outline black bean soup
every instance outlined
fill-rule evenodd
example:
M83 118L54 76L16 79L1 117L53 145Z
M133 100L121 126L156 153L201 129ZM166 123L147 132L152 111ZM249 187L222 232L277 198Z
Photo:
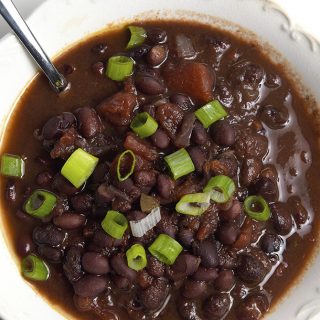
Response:
M127 319L222 319L259 320L288 289L302 272L311 256L317 238L320 190L318 180L319 157L314 130L315 125L308 111L308 96L300 96L281 66L271 63L255 43L248 43L233 35L201 24L171 21L155 22L151 21L94 36L70 49L55 61L70 83L69 89L58 96L53 92L43 75L38 75L20 98L6 130L2 151L3 157L1 187L2 214L16 254L22 262L22 274L54 305L58 305L78 319L122 320ZM15 178L14 164L25 165L23 178ZM7 165L13 160L13 173Z

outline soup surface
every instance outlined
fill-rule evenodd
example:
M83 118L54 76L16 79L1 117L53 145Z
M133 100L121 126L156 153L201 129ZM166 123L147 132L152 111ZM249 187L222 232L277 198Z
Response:
M130 35L127 27L95 36L71 48L55 61L70 83L70 88L58 96L53 92L43 75L37 75L20 99L7 127L1 153L23 156L26 174L20 179L1 176L1 193L2 213L10 240L19 259L27 258L23 271L32 284L54 305L58 305L78 319L228 319L251 320L260 319L289 288L302 272L311 256L318 235L320 190L318 181L319 153L313 128L315 124L308 112L308 97L299 94L281 66L272 64L255 43L247 43L236 36L201 24L173 21L140 23L141 29L136 29L136 42L131 49L126 49ZM49 270L48 280L37 281L31 278L47 276L31 263L30 255ZM122 56L120 66L108 59L114 56ZM51 195L55 201L50 210L47 198ZM35 276L25 271L41 272Z

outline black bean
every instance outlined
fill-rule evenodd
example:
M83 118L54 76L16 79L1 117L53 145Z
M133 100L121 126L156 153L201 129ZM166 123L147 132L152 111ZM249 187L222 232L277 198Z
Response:
M155 229L157 233L163 233L168 235L174 239L178 231L178 225L177 227L178 220L178 216L171 212L170 212L164 208L161 208L161 219L157 225Z
M147 56L147 62L152 66L157 66L163 63L167 57L167 52L168 52L166 47L162 45L157 45L153 47L152 47L148 53Z
M260 177L253 185L250 189L250 190L252 194L261 195L265 200L269 202L273 202L277 201L279 195L278 188L276 181L266 177Z
M151 257L148 258L147 270L149 273L151 275L155 277L161 277L164 275L165 271L165 265L157 259L156 258L151 256Z
M75 293L81 297L95 297L102 293L105 290L107 286L107 279L104 277L100 277L91 275L87 275L82 278L73 284L73 286Z
M124 199L119 197L116 197L116 198L112 200L112 209L116 211L119 211L125 213L131 210L132 207L130 201Z
M180 279L180 274L182 278L183 277L189 276L195 273L197 270L200 264L201 260L200 258L187 253L183 253L181 254L180 254L171 268L174 274L175 273Z
M206 160L206 157L204 153L201 149L200 147L195 146L190 148L189 147L188 152L189 154L195 167L196 171L201 173L203 170L203 166Z
M110 203L115 197L115 196L114 192L110 189L110 186L104 183L103 183L96 189L95 198L96 203L99 205L106 205Z
M205 267L215 267L219 264L219 260L217 250L216 242L213 240L205 240L201 242L197 241L193 242L192 248L195 255L200 256L201 260L201 265Z
M78 127L81 134L86 138L90 138L94 136L101 131L101 121L95 110L92 108L87 107L78 108L75 112L78 122Z
M13 203L17 200L16 182L12 181L13 180L8 180L7 184L6 185L6 189L5 196L7 200Z
M267 271L263 263L256 257L252 255L246 254L242 254L239 258L239 265L237 268L237 276L246 283L257 283L261 282L264 278L267 272Z
M100 43L96 44L96 45L92 47L91 51L94 53L102 54L106 52L104 51L106 51L108 47L106 43Z
M195 280L202 281L211 281L215 280L218 276L218 272L217 269L213 268L205 268L200 266L197 271L193 274L192 278Z
M177 306L179 313L183 320L200 320L203 318L199 316L198 307L195 301L187 299L186 299L181 300L183 301L179 300L179 303L177 303Z
M220 211L219 217L221 221L230 221L235 219L241 215L242 213L243 212L241 203L237 200L233 200L232 203L231 207L226 210L224 210Z
M225 269L233 269L237 267L238 263L238 256L235 250L232 250L226 247L222 247L219 251L218 253L219 261L219 266Z
M65 213L59 216L54 217L53 219L53 223L58 227L62 229L70 230L72 229L76 229L84 225L86 221L86 217L85 216L81 214L74 213L68 212L70 213Z
M190 299L194 299L198 298L202 295L203 295L207 288L206 282L202 281L196 281L188 279L189 280L186 280L182 289L182 295L186 298Z
M226 315L230 308L231 303L229 295L225 293L220 293L222 294L215 294L209 297L204 303L203 309L206 316L210 319L221 319Z
M160 174L157 179L157 189L160 196L166 199L168 199L172 197L173 195L175 186L175 182L168 176L163 174Z
M142 170L135 172L133 178L136 185L141 188L142 187L148 187L152 188L156 183L157 181L155 171L151 170Z
M160 44L166 42L167 38L167 36L166 31L159 28L152 28L147 31L147 39L149 43L154 44Z
M160 149L164 149L168 147L170 143L170 139L168 135L160 128L158 128L156 132L151 136L151 139L154 145Z
M194 240L194 236L193 232L189 229L185 228L183 228L178 231L178 235L177 235L180 245L181 243L184 247L189 248Z
M97 230L94 235L93 238L93 243L98 246L102 248L109 248L121 246L123 243L123 239L116 239L111 237L103 231L101 230Z
M76 119L74 115L69 112L65 112L61 115L52 117L46 122L42 130L42 134L44 138L44 139L48 140L57 139L61 137L63 133L64 130L72 126L76 123Z
M81 193L77 195L76 195L71 198L71 202L72 206L76 211L83 212L89 211L92 207L93 202L93 198L90 194L86 193Z
M177 104L182 110L187 111L191 110L193 106L193 104L191 100L191 98L186 95L178 93L170 96L170 101L173 103Z
M282 241L281 237L276 234L271 233L267 233L263 235L260 241L260 245L262 250L267 253L270 253L279 251L282 243Z
M144 290L140 292L140 300L146 309L154 310L157 309L163 304L168 293L168 285L166 280L162 279L159 278L154 280L151 286Z
M227 147L232 146L235 142L236 135L235 134L235 130L232 125L227 122L229 121L223 120L216 123L212 128L211 134L214 142L219 145L222 146Z
M258 320L262 319L263 315L263 314L267 312L269 308L269 302L267 297L262 293L254 293L248 296L240 303L236 312L237 316L237 319L242 320Z
M288 110L284 107L276 107L269 105L270 106L265 106L260 109L259 112L259 117L269 128L274 129L280 129L284 127L285 127L288 122L289 118L289 114Z
M24 257L30 253L34 251L35 247L31 236L27 233L21 233L17 239L16 244L16 250L19 256Z
M243 186L247 187L253 183L256 179L258 179L260 173L263 165L261 160L257 158L246 158L242 163L241 169L240 172L240 182Z
M140 288L145 289L149 287L152 283L154 279L154 277L149 274L146 270L142 270L138 272L137 277L137 281L136 281Z
M308 218L309 217L308 212L304 206L302 205L301 200L300 198L295 196L296 197L290 197L288 200L288 205L289 205L291 209L292 215L293 216L295 221L299 228L302 224L303 224L307 222Z
M25 213L21 210L17 210L15 213L15 215L17 218L25 223L30 224L34 222L35 220L35 218L31 216L30 215Z
M194 126L194 128L192 134L192 140L193 140L195 144L202 145L206 144L209 138L207 131L199 121L195 121Z
M217 237L220 242L226 245L230 245L234 243L236 240L240 232L240 230L238 226L233 223L230 223L228 222L221 225L220 225L217 231Z
M114 271L119 275L127 278L132 281L134 281L135 280L137 276L137 272L134 270L128 267L127 263L123 255L124 254L115 254L111 259L111 265Z
M112 275L112 280L117 288L122 289L127 289L129 287L130 283L130 280L129 282L128 278L117 275Z
M82 312L88 311L92 309L93 305L93 301L92 297L83 297L76 295L73 296L73 301L77 309Z
M149 51L151 47L148 45L144 45L143 43L143 45L133 48L129 53L130 57L131 57L135 60L139 60L145 56Z
M109 262L107 258L98 253L94 252L86 252L82 257L82 266L85 271L92 274L100 275L109 273L110 269Z
M103 62L99 61L97 62L93 64L92 63L91 69L94 74L100 76L105 74L105 64Z
M82 248L78 247L71 247L68 251L66 255L65 261L63 265L63 269L64 273L69 281L72 282L79 280L83 273L82 270L81 266L81 262Z
M57 228L51 224L46 224L48 225L44 225L36 227L33 231L33 238L36 243L40 245L41 244L47 244L54 247L61 245L65 238L65 233Z
M41 245L39 246L38 246L37 250L40 256L44 258L46 260L52 263L60 263L62 258L62 254L61 250L52 247L47 245Z
M62 71L63 75L67 76L71 74L75 71L75 67L71 65L67 64L64 64L62 68L61 69L61 73Z
M36 178L36 182L39 186L44 187L48 186L52 181L53 177L51 173L47 171L45 171L40 173L39 173Z
M54 176L54 177L52 185L53 189L57 190L60 194L66 195L68 196L73 195L79 192L79 189L75 188L70 182L59 173Z
M292 230L293 224L293 222L292 217L286 204L281 202L276 202L270 206L272 214L272 221L274 225L275 228L280 235L284 235L288 234Z
M143 75L136 77L135 83L138 89L144 93L150 95L156 95L161 94L165 92L165 86L157 79L150 76Z
M214 285L217 290L222 291L227 291L231 290L235 283L235 278L232 270L224 270L220 272L218 278L214 281Z

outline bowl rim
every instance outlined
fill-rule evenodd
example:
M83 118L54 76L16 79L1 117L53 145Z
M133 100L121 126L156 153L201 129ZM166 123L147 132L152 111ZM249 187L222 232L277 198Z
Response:
M37 21L43 13L44 10L48 10L48 7L53 6L55 2L54 0L48 0L39 6L33 13L27 21L28 21L31 26L32 30L37 30L33 28L37 25ZM17 42L13 36L9 35L8 35L1 39L0 42L0 49L4 46L8 45L8 41L12 46L12 41L16 44ZM259 4L266 5L270 4L272 1L268 0L264 1L254 0L238 0L239 2L248 3L254 3L256 6L259 2ZM80 0L81 4L91 5L98 4L96 3L101 3L102 0ZM77 0L64 0L60 2L65 4L65 6L69 6ZM22 89L18 95L14 100L19 99L19 98L25 89L26 89L30 82L27 82L27 83ZM85 33L85 37L80 37L80 41L95 34L97 32L91 32L86 34ZM274 19L278 21L280 19L283 23L283 17L278 16L276 12L279 12L277 11L272 13L276 16L275 17ZM33 67L33 65L28 58L25 58L25 61L29 61L29 72ZM5 126L5 123L3 122L3 118L2 118L0 130L4 130ZM64 45L55 55L55 56L59 55L62 50L66 50ZM0 228L1 230L1 236L5 238L6 239L7 238L2 228ZM130 19L120 20L122 24L123 23L127 22L128 20L131 21L132 19L128 18ZM73 43L70 43L67 47L67 48L78 42L70 41ZM21 55L25 56L25 53L20 50L18 55ZM196 1L191 0L187 0L188 3L195 3ZM308 43L308 39L304 39L306 40L303 45L304 47ZM52 48L50 48L49 53L50 57L52 54ZM180 14L185 14L185 11L181 10L180 9ZM210 2L207 0L201 0L202 4L204 2ZM6 240L6 244L10 249L11 244L10 246ZM144 0L138 1L141 3L147 2ZM320 93L317 97L319 101L320 99ZM311 51L307 55L315 53ZM226 1L230 3L233 0L228 0ZM0 60L0 71L1 69L1 58ZM316 249L314 249L314 254L316 254ZM291 287L290 292L292 292L293 287ZM313 300L317 299L318 297L317 295ZM59 312L61 316L61 311L59 307ZM264 12L266 12L270 9L262 9L267 11ZM0 131L1 137L2 138L4 137L3 136ZM259 44L261 41L259 36L259 38ZM298 49L301 44L302 47L301 43L298 45ZM117 25L119 20L116 20ZM287 291L286 297L288 296L288 292ZM299 316L296 312L296 316L298 317ZM10 109L12 110L11 111L15 108L14 107ZM113 23L112 22L111 26L115 24ZM308 273L307 272L306 270L304 274ZM99 33L102 31L96 31ZM312 92L315 93L314 89ZM0 147L1 145L1 140L0 142ZM300 280L297 280L300 282L301 278ZM309 262L312 263L312 261ZM1 239L0 242L1 244ZM269 320L269 315L268 318ZM21 318L16 318L19 319Z

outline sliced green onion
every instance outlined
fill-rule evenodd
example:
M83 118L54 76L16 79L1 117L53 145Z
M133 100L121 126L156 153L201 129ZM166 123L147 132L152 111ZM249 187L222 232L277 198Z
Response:
M158 128L158 124L150 114L146 112L141 112L143 113L139 113L136 115L131 123L130 128L141 138L145 138L150 136L154 134Z
M22 260L21 271L24 277L28 278L29 279L40 281L46 281L49 277L49 269L45 262L33 254L30 254Z
M109 210L106 215L101 224L102 227L105 232L114 238L118 239L122 239L123 236L125 232L128 227L128 222L125 216L121 213L117 211Z
M180 213L188 215L198 216L202 214L209 208L210 204L210 194L209 192L207 193L200 193L190 194L184 195L176 205L175 210Z
M16 155L8 154L3 154L1 158L1 174L7 176L15 177L19 177L19 178L23 177L25 169L25 164L23 160L20 156Z
M195 112L195 115L205 128L207 128L215 122L228 115L224 108L218 100L213 100L202 107Z
M134 221L130 221L130 226L132 234L135 237L143 237L147 232L155 227L161 219L161 212L159 207L152 209L152 211L147 216L139 220Z
M52 211L56 205L57 201L57 197L52 193L48 191L39 189L33 192L27 200L24 205L24 211L30 215L36 217L41 218L49 215Z
M129 150L126 150L119 156L117 164L117 176L119 181L123 181L127 179L134 171L134 170L136 163L136 157L133 151ZM124 158L127 154L131 156L132 157L132 161L130 169L126 175L124 176L121 175L121 164Z
M131 36L126 48L129 49L131 49L137 46L139 46L143 44L147 36L147 33L145 29L141 27L137 26L129 26L128 28L131 34Z
M172 265L181 252L182 252L183 248L178 242L169 236L165 234L160 234L151 245L148 249L150 253L154 256L160 261L168 265Z
M68 180L77 188L78 188L90 177L98 163L99 159L90 154L83 150L84 149L79 148L71 154L71 155L67 160L61 170L61 174Z
M251 218L258 221L265 221L269 220L271 216L271 212L268 204L262 196L257 196L253 195L247 197L244 202L244 210L247 215Z
M131 58L124 56L114 56L110 58L109 57L107 64L106 75L111 79L115 81L122 81L126 78L132 74L133 70L134 62Z
M234 181L230 178L228 176L222 175L217 175L219 176L212 177L209 181L204 189L204 192L210 192L211 194L211 199L217 203L225 203L229 201L233 195L235 191L236 187Z
M182 148L177 151L171 154L164 157L165 160L170 169L173 176L175 180L194 171L195 169L194 165L187 151L183 148Z
M147 263L146 253L144 248L141 244L136 244L132 246L126 252L127 262L129 267L134 270L138 271L141 270L146 267Z

